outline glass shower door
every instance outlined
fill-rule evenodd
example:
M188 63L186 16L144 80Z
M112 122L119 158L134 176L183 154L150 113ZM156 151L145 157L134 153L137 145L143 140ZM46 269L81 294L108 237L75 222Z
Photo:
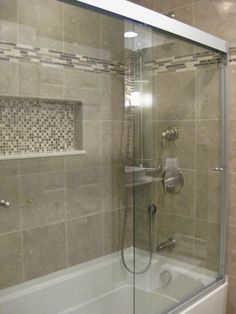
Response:
M223 219L222 209L224 186L223 182L224 172L224 145L222 141L224 129L222 121L224 116L222 100L224 96L222 77L224 70L224 57L219 53L192 44L168 35L164 35L146 26L134 24L132 30L136 35L132 40L132 63L128 63L132 79L132 91L126 90L126 110L132 110L133 144L133 160L129 161L128 168L133 174L133 200L134 288L134 313L162 313L182 303L222 277L221 243ZM127 39L125 44L131 46L131 39Z

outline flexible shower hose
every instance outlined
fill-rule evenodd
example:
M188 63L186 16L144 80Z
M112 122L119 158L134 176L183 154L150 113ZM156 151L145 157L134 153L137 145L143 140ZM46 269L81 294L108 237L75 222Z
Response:
M126 206L125 208L124 221L123 225L123 229L121 241L121 254L122 262L126 270L132 274L137 275L145 273L149 268L151 264L152 260L153 234L152 222L152 218L156 211L156 209L155 205L151 205L150 205L148 209L149 220L149 260L147 265L144 269L140 271L136 271L129 268L129 267L126 263L124 253L125 237L127 225L127 218L128 212ZM151 207L152 206L153 206L154 210L149 210Z

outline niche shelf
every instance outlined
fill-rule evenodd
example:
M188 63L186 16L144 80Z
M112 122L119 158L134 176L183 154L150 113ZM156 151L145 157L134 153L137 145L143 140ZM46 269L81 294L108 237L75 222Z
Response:
M0 96L0 160L7 159L13 159L32 158L71 155L79 155L87 153L82 148L82 103L78 101L65 100L61 99L52 99L40 98L22 97Z

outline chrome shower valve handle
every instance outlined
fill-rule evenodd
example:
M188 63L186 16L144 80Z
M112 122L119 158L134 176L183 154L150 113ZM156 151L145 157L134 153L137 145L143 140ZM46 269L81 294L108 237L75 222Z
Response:
M179 132L177 128L175 127L170 127L166 129L162 132L161 137L162 135L161 147L163 148L164 146L164 142L166 138L169 141L173 141L173 142L177 140L179 136Z
M4 200L0 200L0 207L9 208L10 206L10 202Z

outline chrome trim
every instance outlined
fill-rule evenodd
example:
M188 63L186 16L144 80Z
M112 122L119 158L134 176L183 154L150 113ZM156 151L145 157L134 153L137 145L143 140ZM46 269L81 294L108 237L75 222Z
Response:
M173 35L179 36L194 42L217 50L226 53L228 52L228 43L224 40L213 35L207 33L188 25L171 18L164 15L125 0L117 0L113 1L109 0L75 0L75 1L83 3L114 14L151 26L158 29L169 33Z

